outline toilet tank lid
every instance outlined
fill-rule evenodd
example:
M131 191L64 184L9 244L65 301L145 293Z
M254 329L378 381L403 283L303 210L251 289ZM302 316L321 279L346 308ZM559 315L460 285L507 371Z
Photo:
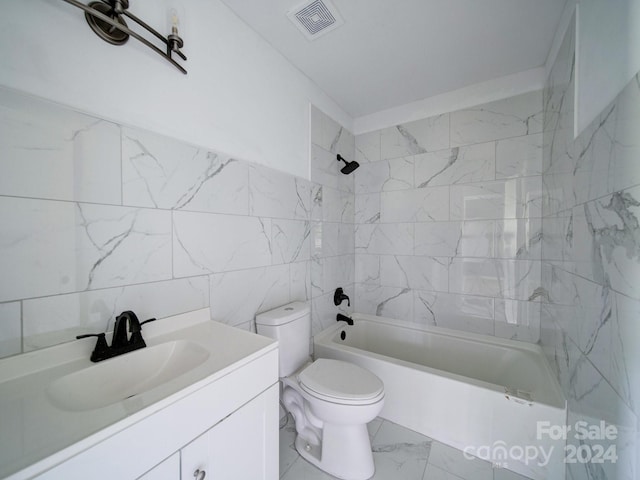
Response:
M261 325L276 326L286 324L303 316L309 314L310 310L309 305L304 302L294 302L263 313L261 313L256 315L256 324Z

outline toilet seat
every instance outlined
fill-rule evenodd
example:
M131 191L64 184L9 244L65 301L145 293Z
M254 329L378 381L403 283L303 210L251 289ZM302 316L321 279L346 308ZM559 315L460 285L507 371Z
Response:
M301 371L297 376L300 387L309 394L319 399L335 403L354 405L362 405L374 403L384 397L384 386L381 380L371 372L354 364L332 359L318 359Z

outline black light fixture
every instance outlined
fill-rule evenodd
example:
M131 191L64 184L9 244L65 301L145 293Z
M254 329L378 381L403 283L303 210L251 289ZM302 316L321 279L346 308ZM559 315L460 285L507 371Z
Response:
M178 16L175 10L170 11L171 31L166 38L150 26L127 10L129 6L129 0L99 0L93 1L86 5L76 0L62 0L83 10L87 22L93 31L103 40L114 45L122 45L128 41L129 37L133 37L163 57L184 74L188 72L171 57L174 53L186 62L187 58L180 50L184 44L183 40L178 34ZM143 27L148 32L165 44L165 52L145 38L128 28L124 16Z
M353 171L359 167L359 166L358 162L354 161L348 162L350 161L345 160L340 154L337 154L337 160L339 161L343 161L346 165L340 170L343 174L347 175L353 172Z

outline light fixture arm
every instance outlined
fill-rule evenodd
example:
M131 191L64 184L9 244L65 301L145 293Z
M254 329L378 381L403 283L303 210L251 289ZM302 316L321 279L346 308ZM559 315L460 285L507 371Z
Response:
M133 14L128 11L129 10L124 10L123 14L128 18L135 22L155 36L167 45L167 55L171 59L171 52L175 52L181 58L186 61L187 57L180 51L171 48L171 42L150 26ZM186 74L186 71L182 72ZM105 0L102 1L106 3Z
M171 57L171 52L175 52L184 60L186 60L186 56L176 49L172 48L172 40L166 38L133 14L124 9L121 14L129 18L162 41L167 45L167 54L143 37L117 21L91 7L76 0L62 0L82 10L87 14L109 25L119 31L136 39L163 57L184 74L188 74L186 70ZM100 0L109 6L111 4L105 0Z

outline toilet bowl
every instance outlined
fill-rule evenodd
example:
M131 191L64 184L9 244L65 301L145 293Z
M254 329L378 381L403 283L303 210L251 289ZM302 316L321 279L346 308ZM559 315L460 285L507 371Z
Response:
M303 458L327 473L345 480L365 480L371 478L375 471L370 442L366 425L381 412L384 402L384 387L382 381L372 373L356 365L334 359L318 359L311 362L309 358L310 318L308 305L301 303L294 303L256 316L257 332L279 340L280 358L280 373L282 388L282 402L295 421L296 433L295 448Z
M384 403L384 392L382 383L375 375L355 365L336 360L320 359L305 366L293 375L283 379L283 404L295 419L297 436L294 446L301 456L324 471L336 477L348 480L362 480L370 478L375 472L369 437L366 425L380 413ZM352 380L350 384L344 381Z

